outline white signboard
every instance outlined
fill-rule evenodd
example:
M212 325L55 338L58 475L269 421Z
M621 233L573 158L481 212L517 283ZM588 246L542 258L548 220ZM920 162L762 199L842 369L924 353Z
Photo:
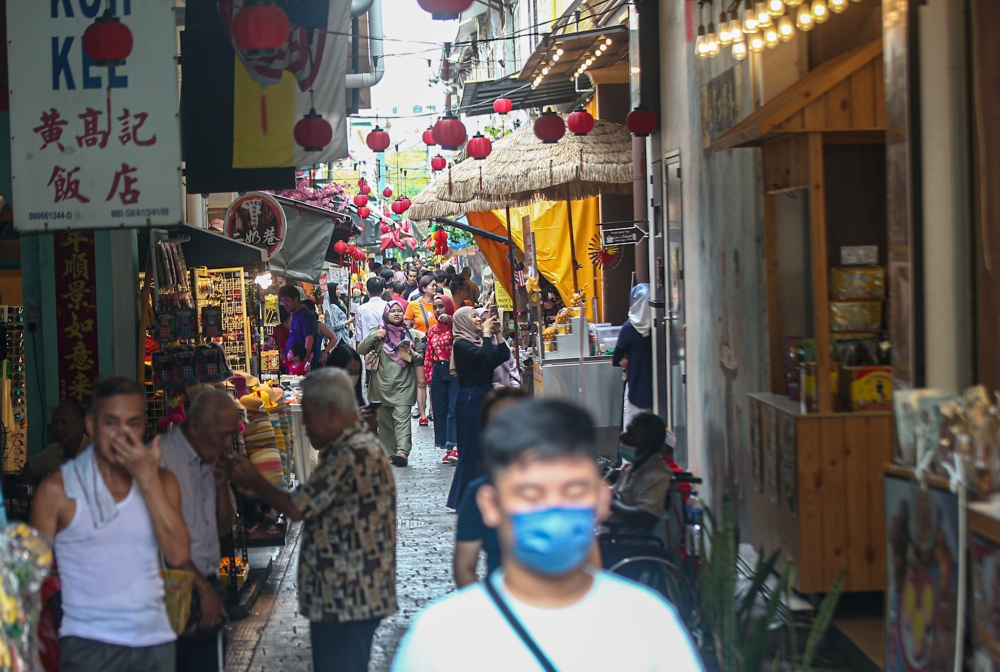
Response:
M181 164L174 0L7 0L10 109L14 223L19 231L111 228L182 224ZM134 48L122 66L112 68L96 66L82 51L82 36L95 17L108 8L132 31Z

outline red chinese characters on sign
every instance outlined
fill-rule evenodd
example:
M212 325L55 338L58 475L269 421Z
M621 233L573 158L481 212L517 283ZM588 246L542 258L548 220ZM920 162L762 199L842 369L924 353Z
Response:
M54 234L54 252L56 283L56 318L58 349L59 397L65 399L87 400L91 397L93 381L98 377L98 345L94 231L76 231Z

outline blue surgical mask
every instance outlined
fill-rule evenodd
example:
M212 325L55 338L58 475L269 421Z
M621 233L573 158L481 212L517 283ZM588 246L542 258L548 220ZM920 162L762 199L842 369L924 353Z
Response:
M637 459L637 448L620 443L619 444L618 452L621 458L631 463L635 463Z
M596 514L595 507L573 508L551 507L511 515L512 539L511 553L522 565L538 573L553 576L564 575L582 565L588 557L592 546Z

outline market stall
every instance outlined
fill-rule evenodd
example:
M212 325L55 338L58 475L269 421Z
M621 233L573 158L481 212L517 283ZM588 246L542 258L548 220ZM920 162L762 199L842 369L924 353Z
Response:
M886 271L889 249L885 207L885 119L881 40L818 66L715 140L714 151L743 147L760 147L762 156L764 219L763 244L765 267L770 390L749 395L750 444L737 461L751 464L752 482L749 492L753 546L781 550L796 562L796 589L808 593L827 592L841 568L847 566L845 591L874 591L886 588L882 469L892 456L892 378L889 357L900 327L885 324ZM721 366L736 371L730 344L720 351Z

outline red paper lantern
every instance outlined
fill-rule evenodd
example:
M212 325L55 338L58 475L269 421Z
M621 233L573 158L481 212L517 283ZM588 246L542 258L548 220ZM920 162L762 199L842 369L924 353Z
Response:
M353 201L355 206L360 207L368 205L368 197L363 194L359 194L354 196Z
M390 145L390 139L388 133L383 130L377 125L368 135L366 138L366 144L373 152L383 152Z
M383 216L387 218L391 218L392 213L390 209L386 208L383 212Z
M270 52L278 50L289 40L289 22L284 10L265 0L253 0L244 5L235 18L233 24L233 35L239 48L251 55L257 55L263 52Z
M483 160L488 157L492 150L492 145L490 139L478 132L468 142L466 148L468 155L477 160Z
M658 120L656 114L644 107L641 106L636 108L628 114L626 121L626 126L630 132L639 137L646 137L656 130L658 126Z
M406 196L402 196L401 200L404 206L404 212L410 209L410 208L412 204L411 200L407 197Z
M548 144L557 143L563 136L565 132L565 124L561 116L553 111L546 111L534 122L534 133L543 143Z
M429 12L433 20L450 20L459 18L460 14L468 9L473 4L473 0L418 0L418 4L424 11Z
M501 97L495 100L493 104L494 112L501 115L505 115L512 111L512 102L509 98Z
M106 9L104 13L96 18L94 23L87 27L82 37L82 47L85 54L98 66L120 66L131 53L133 46L133 36L128 26L122 23L119 18L111 15L110 9Z
M370 208L366 207L367 206L363 206L358 208L357 213L359 218L363 220L368 218L371 213Z
M366 259L367 255L367 254L361 247L355 249L357 249L357 257L359 261L362 261Z
M445 159L442 156L438 155L431 159L431 166L432 170L437 171L441 171L446 167L447 163Z
M387 224L383 223L382 223L380 227L380 230L382 234L384 234L389 233L390 229L390 228Z
M446 116L437 122L433 129L433 136L436 143L446 150L457 150L466 141L467 135L466 129L463 123L449 111Z
M370 186L366 184L360 187L360 193L366 195L366 196L370 194L372 190Z
M391 205L391 209L394 214L400 215L405 212L405 208L401 199L396 199Z
M422 137L423 142L428 146L432 146L436 144L434 137L433 130L433 125L423 132Z
M433 238L438 245L443 246L447 244L448 238L448 234L446 230L442 228L443 229L439 229L433 233Z
M362 187L367 186L367 182L366 178L362 177L357 182L359 188Z
M297 122L294 128L294 136L295 142L309 152L318 152L331 142L333 134L332 125L313 109Z
M387 198L391 197L393 193L391 188L387 186L383 189L382 193L383 197Z
M567 125L570 131L577 136L586 136L589 132L593 130L595 123L594 119L590 113L585 110L580 109L573 112L568 116Z
M345 241L338 241L334 244L333 248L335 252L342 255L346 253L348 247Z

